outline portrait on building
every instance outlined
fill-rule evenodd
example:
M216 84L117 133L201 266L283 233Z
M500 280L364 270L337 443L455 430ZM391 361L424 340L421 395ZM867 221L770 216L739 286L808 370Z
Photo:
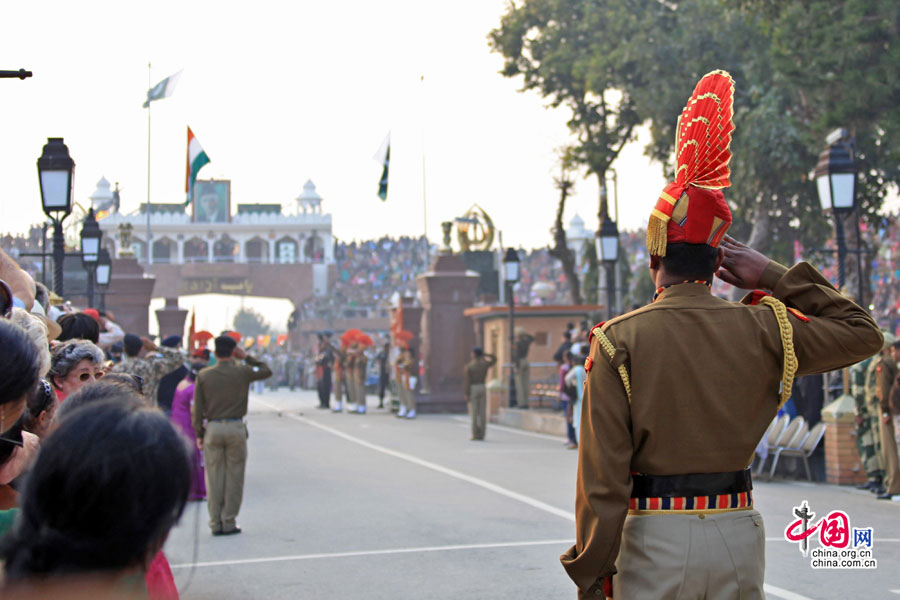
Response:
M230 222L230 180L197 180L193 192L193 221L200 223L221 223Z

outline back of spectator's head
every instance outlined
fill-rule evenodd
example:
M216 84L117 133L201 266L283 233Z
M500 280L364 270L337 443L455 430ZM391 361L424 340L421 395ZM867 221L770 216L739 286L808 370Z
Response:
M31 337L19 326L7 320L0 319L0 371L3 375L0 379L0 410L3 417L3 424L0 431L10 427L21 413L21 409L14 416L11 404L22 403L23 411L25 401L33 392L40 377L41 358L37 347Z
M237 345L237 342L232 338L226 335L215 338L215 355L220 358L229 358Z
M51 361L47 327L41 318L35 315L29 313L23 309L18 308L14 308L10 320L20 326L29 336L35 344L38 349L40 356L40 376L42 377L46 375L50 368Z
M125 354L130 357L137 357L143 347L143 343L140 337L133 334L129 333L124 336L123 343Z
M106 374L103 378L101 383L113 383L123 386L140 395L143 397L144 391L144 379L138 375L130 373L115 372Z
M55 418L55 423L62 423L76 410L89 404L95 404L103 402L112 402L135 408L147 405L134 383L129 383L121 379L115 379L111 373L109 378L83 387L63 400L58 407Z
M162 413L114 401L96 403L72 412L44 442L21 495L20 518L15 528L3 539L0 555L4 560L8 580L13 581L49 576L98 572L121 572L145 568L161 547L169 531L182 514L190 487L190 466L187 445Z
M83 313L68 313L59 317L58 322L62 330L58 340L63 341L74 339L81 339L88 340L96 344L99 339L99 324L95 319L88 315Z
M45 380L41 380L36 388L34 393L30 396L27 402L27 409L24 415L24 429L29 432L42 437L46 434L51 421L54 417L57 406L57 397L51 384Z
M181 346L182 341L182 337L177 335L171 335L162 340L160 345L166 347L173 348L177 348Z

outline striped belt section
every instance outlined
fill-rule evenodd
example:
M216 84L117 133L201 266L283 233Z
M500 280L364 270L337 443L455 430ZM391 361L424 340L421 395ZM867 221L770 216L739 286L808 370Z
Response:
M676 513L680 511L700 511L707 512L746 509L752 508L752 496L750 491L737 493L705 496L685 497L664 497L642 498L630 498L629 511L663 511Z

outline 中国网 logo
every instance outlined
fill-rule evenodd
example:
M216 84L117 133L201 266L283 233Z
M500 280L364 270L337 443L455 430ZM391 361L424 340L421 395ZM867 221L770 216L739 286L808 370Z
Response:
M787 541L798 544L800 551L804 557L810 556L810 564L812 568L848 569L870 569L877 568L877 562L873 555L874 534L872 528L851 527L849 516L842 510L833 510L815 522L815 515L805 499L799 507L794 507L793 514L794 520L790 522L785 529L784 536ZM818 539L819 547L811 548L811 541Z

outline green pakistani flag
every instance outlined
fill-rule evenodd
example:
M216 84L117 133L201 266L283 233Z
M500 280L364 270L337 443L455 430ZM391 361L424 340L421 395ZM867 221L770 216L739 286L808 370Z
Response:
M390 132L373 158L380 164L383 165L382 175L379 182L378 195L384 202L387 199L390 154Z
M164 79L158 83L147 92L147 99L143 105L144 108L148 108L150 103L155 100L166 98L171 96L178 81L181 75L182 71L180 71Z

